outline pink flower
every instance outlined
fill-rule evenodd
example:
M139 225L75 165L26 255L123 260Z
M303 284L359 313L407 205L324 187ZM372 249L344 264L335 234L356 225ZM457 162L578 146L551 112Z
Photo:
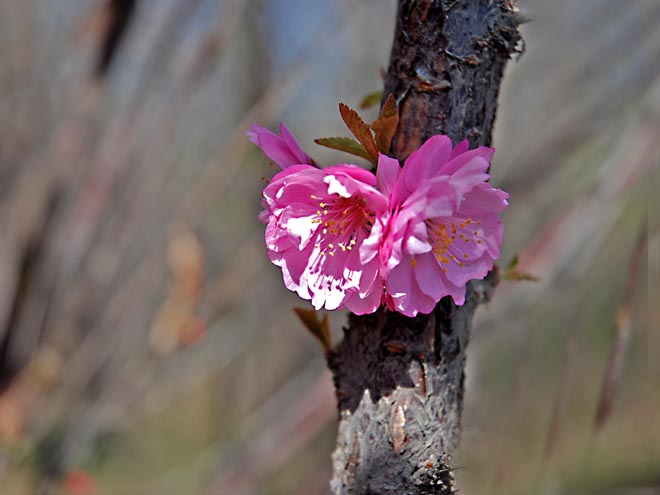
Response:
M324 169L317 168L285 126L280 125L280 136L255 125L247 135L267 156L283 167L263 191L261 220L267 224L265 237L269 257L282 271L285 285L304 299L310 300L316 309L325 308L329 310L345 307L357 314L373 313L381 303L408 316L431 312L441 298L450 295L458 305L464 304L467 281L484 278L499 255L503 231L499 215L507 206L507 194L490 186L487 173L494 149L483 147L470 151L466 140L453 148L448 136L434 136L408 158L402 169L397 160L380 154L377 175L353 165L337 165Z
M353 165L338 165L323 169L307 165L292 165L275 175L263 192L264 218L267 222L265 238L269 256L272 262L281 268L286 286L304 299L310 300L316 309L324 307L329 310L345 307L357 314L372 313L377 309L383 296L384 284L379 274L378 246L388 215L388 198L375 188L376 178L373 173Z
M391 216L379 248L380 272L386 279L387 296L385 300L390 308L409 316L414 316L418 313L430 313L441 298L450 294L458 306L464 303L467 282L472 279L483 279L492 268L494 260L499 257L503 233L502 223L498 214L506 208L508 194L491 186L485 181L490 177L487 173L494 149L485 147L469 150L467 141L460 142L454 149L448 136L434 136L409 156L402 169L396 160L380 154L377 173L379 189L390 198Z
M253 125L247 134L251 142L261 148L265 155L276 163L283 169L294 165L305 164L314 165L313 161L302 148L297 140L290 132L284 124L280 124L280 135L272 132L265 128L255 125Z

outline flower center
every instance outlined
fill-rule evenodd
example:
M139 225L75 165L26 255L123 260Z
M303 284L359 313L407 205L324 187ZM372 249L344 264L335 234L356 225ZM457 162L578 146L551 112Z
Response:
M334 256L337 248L343 252L352 250L356 244L359 230L365 229L373 223L375 215L366 208L366 199L358 197L338 197L326 202L319 202L319 208L312 223L320 224L321 234L316 247L321 248L321 255ZM313 200L319 197L312 196Z
M473 240L480 244L483 242L479 238L481 221L474 222L470 217L457 224L449 219L430 219L426 220L426 224L432 251L438 262L442 264L456 263L460 269L464 266L464 261L458 258L468 259L470 255L464 252L465 248L454 243L461 241L467 246ZM442 270L446 273L446 268L442 265Z
M455 223L452 223L452 230L450 234L447 224L432 220L426 220L427 229L431 239L432 252L440 262L444 256L445 256L455 237L456 233L456 228Z

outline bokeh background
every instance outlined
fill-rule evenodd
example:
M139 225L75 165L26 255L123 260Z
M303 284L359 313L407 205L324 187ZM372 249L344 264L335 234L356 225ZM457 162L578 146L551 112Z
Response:
M346 135L336 110L338 100L357 107L363 96L382 87L381 71L387 66L396 10L394 0L140 0L0 0L0 493L9 495L256 494L309 495L326 493L336 424L333 390L320 348L290 310L305 304L284 289L279 271L268 263L257 217L263 178L275 172L243 134L252 122L271 127L284 120L318 162L333 163L347 158L312 144L315 137ZM492 303L479 309L469 353L463 445L457 464L461 494L660 494L660 228L660 3L656 0L520 0L521 10L534 21L523 25L526 53L507 67L496 126L493 183L511 193L501 267L518 254L520 271L540 276L539 282L501 282ZM340 338L344 313L331 314L334 337Z

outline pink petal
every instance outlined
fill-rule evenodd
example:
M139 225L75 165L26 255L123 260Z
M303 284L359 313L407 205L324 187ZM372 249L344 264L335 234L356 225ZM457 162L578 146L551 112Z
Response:
M412 257L409 255L404 255L401 264L396 267L389 275L387 281L387 291L392 299L395 309L399 312L407 316L415 316L419 313L429 314L435 306L436 301L424 293L420 288L415 278L414 269L412 265Z
M401 220L399 211L395 211L386 226L381 244L380 253L380 258L383 274L387 273L401 262L403 254L403 242L408 225L408 221Z
M486 214L498 213L504 210L508 205L507 198L510 196L502 190L492 188L487 182L476 186L469 192L465 195L464 200L461 204L460 208L461 212L467 216L473 216L477 217Z
M465 288L465 284L453 284L445 275L433 254L430 253L416 257L416 267L415 272L417 282L422 291L433 299L437 303L443 297L450 295L459 306L464 303Z
M310 258L310 262L307 268L314 268L306 270L307 282L310 291L312 295L311 302L316 309L320 309L324 307L329 310L337 309L342 306L345 296L347 288L356 287L360 274L359 272L354 272L352 280L344 280L346 262L349 255L338 250L334 256L322 255L316 247Z
M372 290L362 298L359 294L355 292L351 294L346 298L345 303L346 308L357 315L370 314L376 311L381 304L382 296L382 284L381 286L381 290Z
M328 194L336 194L345 197L359 196L367 201L372 209L378 212L384 212L388 206L388 200L386 196L377 189L370 184L355 178L354 173L346 174L345 166L335 166L323 170L326 175L324 181L328 186ZM375 177L370 171L364 171L374 179L374 185L375 187ZM349 167L349 171L353 172L353 167Z
M452 146L450 138L441 134L430 138L417 150L410 155L405 162L404 166L401 173L402 184L405 190L411 192L428 180L438 176L441 169L447 161L452 151Z
M466 150L460 153L457 152L458 148L463 143L460 143L452 153L452 155L448 162L442 167L439 173L448 175L452 175L463 167L475 158L479 158L486 161L489 164L494 154L495 150L494 148L484 147L479 147L473 150ZM487 165L485 171L487 171L488 167Z
M378 262L374 262L363 266L359 286L357 290L353 289L347 292L347 296L345 302L345 306L351 311L356 314L364 314L373 313L380 305L383 294L383 282L378 273Z
M379 154L378 164L376 173L377 177L377 186L380 191L388 197L392 196L401 168L399 162L395 159L380 153Z
M368 185L374 187L376 186L376 176L370 171L356 165L348 164L341 164L328 167L322 170L328 175L341 175L350 177L357 181Z
M462 267L455 262L451 262L445 266L447 271L446 274L446 279L453 284L460 286L465 286L469 280L482 280L492 268L493 264L491 257L484 257L468 264L464 264Z
M449 160L450 161L459 155L463 154L469 150L469 143L467 139L464 139L464 140L460 142L455 146L450 155Z
M297 164L308 164L312 165L313 161L302 148L298 141L284 124L280 122L280 134L292 154L295 158Z
M451 215L456 209L459 203L462 191L456 187L455 182L449 180L445 177L441 177L428 181L426 188L420 190L426 197L425 204L419 201L419 205L424 204L424 208L421 214L424 218L433 218L447 216Z
M394 300L392 298L388 293L383 294L382 304L383 304L391 311L396 311Z
M415 261L415 266L414 271L416 279L421 290L436 301L439 301L442 296L447 295L447 290L442 270L432 253L419 255L414 257Z
M312 165L313 161L303 150L296 139L291 134L285 126L281 124L280 129L284 136L281 136L261 126L253 125L247 133L248 137L252 143L261 148L265 155L276 163L283 169L287 168L293 165L305 164Z
M489 162L480 157L477 156L468 161L451 175L451 183L456 190L462 195L468 192L478 185L484 183L491 177L487 173Z
M269 257L274 264L282 269L283 279L286 287L290 290L297 292L300 297L307 300L311 299L311 295L307 284L305 280L305 271L307 267L308 256L292 256L293 251L290 250L279 253L268 251Z
M364 241L359 249L360 261L363 265L369 263L378 255L381 245L383 237L383 223L381 220L377 220L372 226L370 234Z
M428 242L428 236L426 224L422 221L416 220L418 221L411 221L408 226L406 233L405 249L408 254L415 255L426 253L431 251L432 247Z
M448 287L450 287L449 295L451 296L454 302L458 306L462 306L465 302L466 286L454 286L448 283Z

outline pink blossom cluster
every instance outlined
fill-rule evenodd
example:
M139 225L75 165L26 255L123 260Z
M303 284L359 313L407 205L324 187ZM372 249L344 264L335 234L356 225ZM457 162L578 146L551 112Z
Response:
M467 140L454 147L446 135L433 136L407 158L403 167L393 158L380 153L376 174L355 165L343 164L319 169L285 126L280 125L280 135L254 125L247 135L267 156L282 168L264 188L260 219L266 224L265 240L270 260L281 268L285 285L319 309L346 308L357 314L371 314L382 304L407 316L430 312L441 298L450 295L458 306L464 304L467 281L474 279L483 279L499 256L504 229L499 215L507 206L508 194L489 185L487 172L495 149L485 147L469 150Z

